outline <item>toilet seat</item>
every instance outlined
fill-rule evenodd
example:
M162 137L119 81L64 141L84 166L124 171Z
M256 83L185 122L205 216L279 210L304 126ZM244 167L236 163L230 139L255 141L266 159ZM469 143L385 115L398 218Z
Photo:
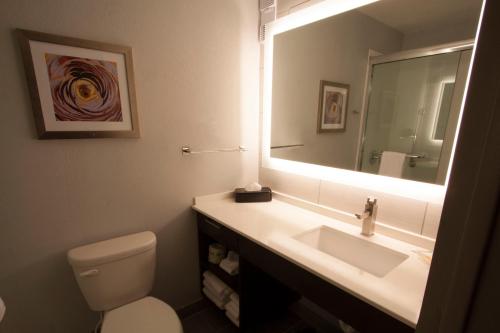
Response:
M146 297L112 310L106 313L102 324L101 333L182 333L183 331L179 318L173 309L167 304L153 297Z

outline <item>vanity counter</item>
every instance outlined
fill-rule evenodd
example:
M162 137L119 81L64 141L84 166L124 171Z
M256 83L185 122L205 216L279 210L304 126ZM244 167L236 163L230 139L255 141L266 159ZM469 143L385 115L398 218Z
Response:
M276 196L270 202L258 203L235 203L230 192L199 197L195 198L193 209L272 252L391 316L411 327L415 327L419 316L430 266L429 262L421 255L426 249L379 234L375 231L375 235L364 239L404 253L409 257L384 276L378 277L314 249L294 239L294 236L318 227L327 226L357 237L364 237L359 235L362 226L348 223L288 203Z

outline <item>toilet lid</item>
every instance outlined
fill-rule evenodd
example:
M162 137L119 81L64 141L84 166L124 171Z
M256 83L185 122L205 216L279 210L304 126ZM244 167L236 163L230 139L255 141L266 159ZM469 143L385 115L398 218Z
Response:
M101 331L101 333L182 333L182 327L178 317L174 310L167 304L153 297L146 297L144 298L107 312L105 315Z

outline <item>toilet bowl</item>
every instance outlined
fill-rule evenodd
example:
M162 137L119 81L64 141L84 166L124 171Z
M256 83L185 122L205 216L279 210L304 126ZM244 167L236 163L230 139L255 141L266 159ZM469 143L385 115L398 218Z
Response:
M81 291L91 309L95 311L104 311L104 317L100 333L182 333L181 323L176 313L169 305L158 299L148 296L153 284L156 259L156 237L153 232L146 231L83 246L68 251L68 260L72 268Z
M154 333L158 332L173 333L182 333L182 329L181 324L174 310L167 304L153 297L146 297L110 311L106 313L103 322L101 329L101 333Z

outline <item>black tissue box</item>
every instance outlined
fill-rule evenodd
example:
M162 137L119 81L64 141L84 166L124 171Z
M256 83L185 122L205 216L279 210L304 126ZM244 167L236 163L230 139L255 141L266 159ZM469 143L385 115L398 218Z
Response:
M243 203L252 202L267 202L272 200L272 190L268 187L262 187L261 191L247 191L243 188L237 188L234 190L235 200L237 202Z

